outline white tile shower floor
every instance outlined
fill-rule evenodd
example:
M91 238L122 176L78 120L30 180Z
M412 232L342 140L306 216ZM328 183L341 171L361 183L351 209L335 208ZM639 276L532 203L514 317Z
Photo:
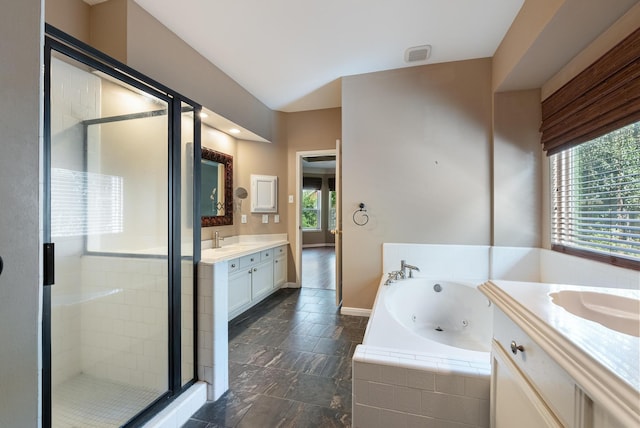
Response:
M84 374L80 374L55 387L53 392L52 415L54 428L97 428L118 427L122 425L157 398L161 392L109 381Z

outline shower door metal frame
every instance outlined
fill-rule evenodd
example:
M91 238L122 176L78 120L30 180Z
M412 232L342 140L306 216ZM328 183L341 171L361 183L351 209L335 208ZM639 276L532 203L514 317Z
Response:
M200 162L193 163L193 247L192 273L193 283L193 354L194 366L191 380L182 385L181 366L181 302L181 197L181 118L183 102L193 107L193 159L200 159L201 146L200 131L201 126L200 113L202 106L139 72L46 23L45 25L44 70L44 106L43 193L43 236L45 244L51 242L51 105L51 58L54 51L102 72L126 84L141 90L167 102L169 120L167 133L168 167L168 252L167 256L168 270L168 344L167 348L168 356L167 391L157 397L155 401L132 418L124 426L137 426L147 421L195 383L197 376L197 280L197 266L200 259L201 228L195 226L201 223L196 195L199 190ZM52 426L51 341L51 285L44 283L43 288L42 325L42 427L47 428Z

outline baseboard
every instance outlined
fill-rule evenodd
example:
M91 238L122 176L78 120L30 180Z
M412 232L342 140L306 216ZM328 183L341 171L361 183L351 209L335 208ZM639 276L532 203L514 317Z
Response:
M187 422L190 418L200 407L206 403L207 399L207 391L206 382L198 381L190 387L164 409L142 426L145 428L164 428L180 426Z
M350 307L345 307L343 306L339 312L343 315L357 316L366 317L370 317L371 313L371 309L356 308Z
M317 244L303 244L302 246L303 250L305 248L309 248L328 247L335 247L335 243L319 243Z
M298 284L294 282L288 282L284 284L279 288L301 288L300 284Z

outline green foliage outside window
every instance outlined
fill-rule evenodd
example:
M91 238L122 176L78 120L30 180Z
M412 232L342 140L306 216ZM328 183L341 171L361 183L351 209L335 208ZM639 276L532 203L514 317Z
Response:
M317 190L303 190L302 201L302 217L301 221L303 229L314 230L318 230L321 228L320 221L321 195L321 191Z
M613 253L635 260L640 260L640 121L556 155L556 173L554 177L555 198L554 203L554 215L555 239L557 243L602 253Z

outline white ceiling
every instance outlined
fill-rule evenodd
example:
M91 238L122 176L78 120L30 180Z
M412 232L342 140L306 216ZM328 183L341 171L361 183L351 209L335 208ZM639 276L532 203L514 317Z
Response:
M432 45L431 56L426 62L412 64L437 63L492 56L525 0L185 0L134 0L142 7L271 109L288 112L337 107L341 105L340 78L345 76L405 67L404 54L407 48L427 44Z

